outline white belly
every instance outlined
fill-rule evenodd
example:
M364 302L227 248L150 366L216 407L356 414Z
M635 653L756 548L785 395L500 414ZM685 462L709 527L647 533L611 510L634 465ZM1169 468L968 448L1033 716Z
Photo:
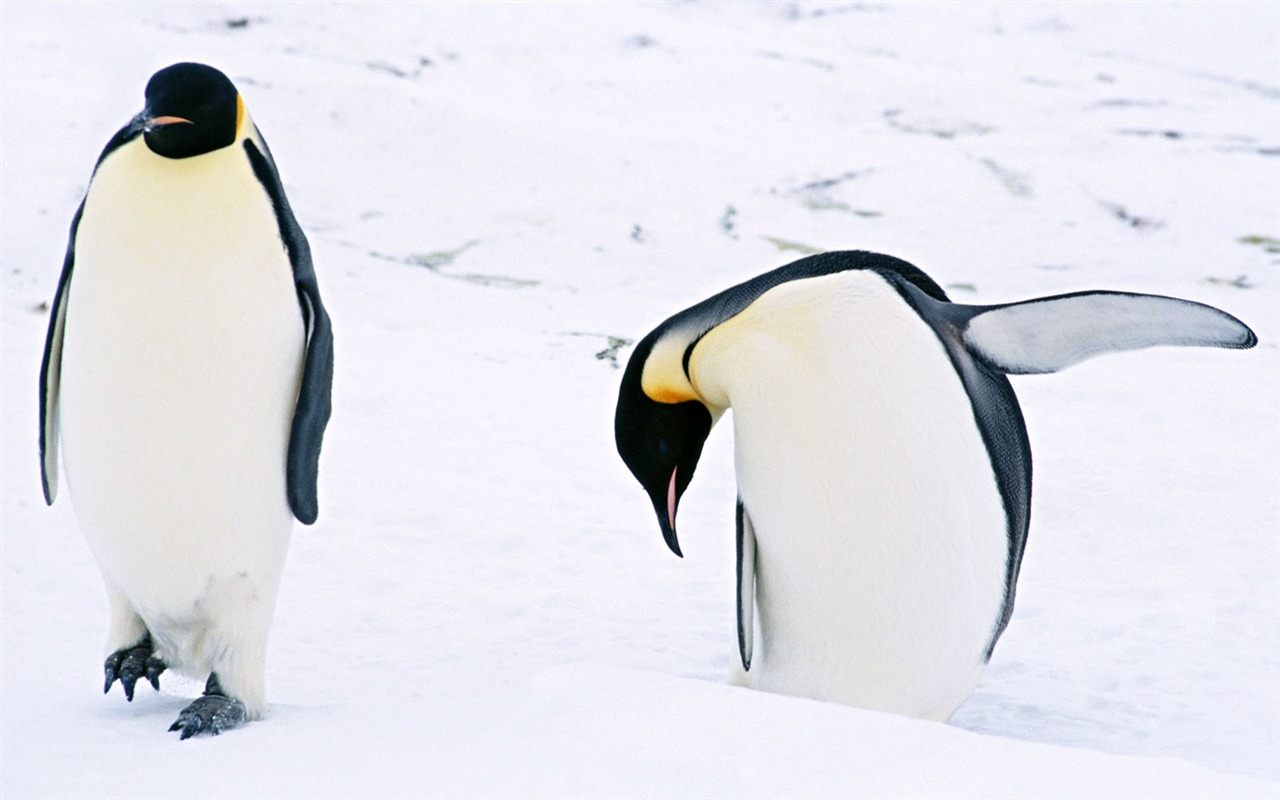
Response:
M1007 550L1006 520L991 464L966 394L935 333L877 276L862 271L784 284L768 292L743 314L710 334L695 351L691 366L697 389L714 402L733 406L738 486L757 535L757 596L762 640L748 680L759 688L927 718L946 719L978 683L1004 597Z
M269 623L291 528L285 481L285 455L302 362L304 329L289 264L264 192L258 187L239 145L193 159L170 161L151 154L139 139L119 150L102 163L89 191L77 239L76 260L68 297L59 411L67 477L77 517L108 583L128 597L175 667L207 665L212 652L227 645L215 627L244 624L255 628Z

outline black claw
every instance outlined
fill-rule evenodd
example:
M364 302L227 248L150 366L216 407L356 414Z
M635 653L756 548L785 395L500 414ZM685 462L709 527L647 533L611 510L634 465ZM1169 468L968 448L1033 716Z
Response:
M148 658L146 665L146 678L156 691L160 690L159 675L167 669L167 665L158 657L153 655Z
M181 711L178 717L168 731L180 731L180 741L202 734L217 735L224 731L237 727L244 723L246 716L246 709L242 701L227 696L223 693L215 675L209 677L204 695L194 701Z
M104 665L105 680L104 687L104 694L109 692L110 688L117 678L120 664L124 656L127 651L122 649L113 653L105 660Z
M145 671L146 658L150 655L149 651L141 648L134 648L125 655L120 668L120 682L124 690L127 699L130 703L134 696L136 684L139 678Z
M108 693L114 681L119 680L128 701L132 701L137 683L140 678L145 677L155 689L159 690L159 676L168 666L154 654L152 640L149 633L136 644L131 647L122 648L111 654L104 663L104 672L105 676L104 693Z

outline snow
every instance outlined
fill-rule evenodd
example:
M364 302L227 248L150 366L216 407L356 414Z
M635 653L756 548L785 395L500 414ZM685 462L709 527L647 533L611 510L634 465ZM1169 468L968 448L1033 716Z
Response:
M35 4L3 3L0 234L3 310L0 792L6 797L575 796L1280 796L1280 177L1280 4L1063 4L713 3L577 4ZM1251 352L1164 349L1100 358L1055 375L1015 378L1037 459L1032 524L1014 615L981 686L946 725L725 686L734 645L731 441L722 423L681 506L682 561L666 551L646 498L613 451L611 420L620 371L597 354L714 292L799 256L803 247L886 251L923 267L961 302L994 303L1095 288L1170 294L1218 306L1251 324L1261 341ZM70 221L102 144L138 107L149 74L178 59L211 62L235 80L272 148L310 243L337 339L335 409L321 464L320 522L296 530L272 632L267 720L213 739L180 742L164 729L201 685L165 674L161 692L100 696L106 593L65 499L43 506L36 453L36 383L45 326Z

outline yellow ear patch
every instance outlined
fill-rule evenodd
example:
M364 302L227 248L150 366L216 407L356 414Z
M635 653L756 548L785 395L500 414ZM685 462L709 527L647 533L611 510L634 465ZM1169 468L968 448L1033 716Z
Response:
M692 400L699 399L691 392L683 392L666 387L659 387L651 391L646 389L645 393L653 400L660 403L671 404L676 404Z
M657 402L671 404L702 399L690 383L683 369L683 355L688 342L684 336L670 335L658 342L654 347L646 360L641 378L641 386L645 394L651 399Z
M243 100L241 95L237 94L237 103L236 134L237 140L240 135L242 122L245 115L245 109Z

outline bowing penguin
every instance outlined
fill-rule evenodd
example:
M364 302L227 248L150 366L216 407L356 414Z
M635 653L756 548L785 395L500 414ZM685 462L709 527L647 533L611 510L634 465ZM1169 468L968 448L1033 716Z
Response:
M74 512L104 577L110 605L104 692L118 679L128 700L142 677L158 689L160 673L170 668L208 681L203 695L182 710L171 728L182 735L215 734L264 715L267 641L293 520L311 525L317 518L317 471L323 433L330 415L333 345L329 319L319 293L307 240L291 210L270 152L233 83L216 68L181 62L158 71L146 84L144 109L110 139L96 164L88 190L71 224L69 244L52 308L40 377L40 449L44 496L51 505L57 494L59 437Z
M835 252L807 257L731 288L668 318L636 345L622 379L614 423L617 451L651 498L665 541L680 556L675 516L710 430L726 409L732 407L738 502L736 512L739 681L763 690L937 720L946 720L977 685L1011 614L1028 529L1031 489L1031 452L1021 411L1006 374L1050 373L1096 355L1159 345L1252 348L1257 338L1242 322L1216 308L1175 298L1094 290L993 306L956 305L926 273L898 258L866 252ZM754 644L757 611L760 641Z

